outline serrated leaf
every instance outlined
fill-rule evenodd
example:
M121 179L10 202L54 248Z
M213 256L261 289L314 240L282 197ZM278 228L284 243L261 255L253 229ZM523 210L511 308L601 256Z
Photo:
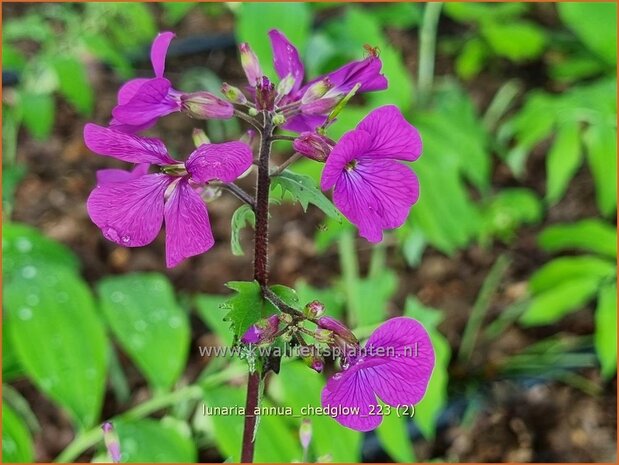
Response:
M240 242L240 231L248 224L255 228L255 216L254 212L250 206L246 204L242 204L233 214L231 221L231 233L230 244L233 255L238 256L244 255L243 249Z
M172 286L165 276L154 273L138 273L129 275L105 278L98 285L98 292L101 302L101 308L111 329L125 351L148 380L151 385L162 390L170 389L184 369L189 347L190 331L187 315L177 304Z
M529 281L529 287L532 292L536 294L549 290L565 281L586 277L596 277L600 279L613 276L616 272L616 267L613 262L593 256L579 256L573 257L559 257L547 263L537 270L531 277Z
M234 338L238 339L246 332L249 327L263 317L263 311L264 303L260 286L256 281L234 281L226 283L226 286L236 292L234 296L228 299L224 304L224 308L229 310L225 317L226 321L230 322Z
M580 125L574 121L569 121L559 126L552 146L546 158L547 190L546 198L549 204L553 205L561 199L566 191L570 181L580 166L582 161L582 153L580 141Z
M37 263L25 266L4 289L4 303L11 340L22 366L40 390L52 399L69 410L76 424L85 427L91 426L98 420L104 391L107 343L103 326L96 313L93 299L85 282L74 273L66 268L49 263Z
M617 198L617 133L616 129L606 124L597 124L589 127L584 134L584 142L587 149L587 161L595 181L596 193L596 201L599 209L605 217L611 217L616 216Z
M538 242L541 248L549 252L574 249L588 251L600 254L614 259L617 255L617 232L616 228L609 224L597 219L586 219L574 223L551 226L542 231L538 238Z
M2 407L2 459L3 463L32 463L34 460L34 449L31 435L25 423L10 406L3 402Z
M272 179L272 188L273 190L279 186L281 189L281 196L284 197L287 193L291 195L293 199L299 202L306 212L310 203L316 206L329 216L336 219L340 218L340 214L333 204L318 188L310 176L301 175L287 170Z
M610 284L601 288L598 297L598 302L595 315L595 324L594 343L601 365L602 376L606 379L610 379L616 372L617 366L617 289L616 284Z
M230 325L224 319L225 315L225 311L222 306L230 296L223 295L209 295L201 294L196 296L194 301L200 317L209 327L226 345L232 345L232 334L229 329Z
M89 115L92 111L94 100L94 94L88 78L84 64L79 61L76 57L65 55L55 57L51 63L57 73L59 85L59 92L80 112L84 115Z

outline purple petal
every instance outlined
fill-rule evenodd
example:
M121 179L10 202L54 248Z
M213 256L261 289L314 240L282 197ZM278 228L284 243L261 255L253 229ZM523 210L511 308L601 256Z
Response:
M109 240L125 247L135 247L147 245L155 239L161 228L164 214L164 193L173 178L160 174L144 175L130 182L121 182L99 185L93 190L88 199L87 204L88 213L93 222L101 229L104 236Z
M305 132L311 132L324 123L327 117L319 115L302 115L302 114L293 117L285 123L282 127L287 130L294 132L300 133Z
M383 402L391 406L404 405L413 405L419 402L425 394L435 363L435 355L429 335L423 326L417 321L411 318L399 317L388 320L372 333L365 347L366 357L366 364L370 358L376 357L387 362L373 365L362 365L361 367L373 389Z
M333 187L346 170L346 165L359 155L365 153L371 144L370 136L366 131L353 130L345 134L336 145L327 159L321 178L321 190L327 190Z
M249 146L242 142L234 141L218 144L203 144L190 155L186 163L186 167L192 178L192 180L198 183L204 183L217 178L223 182L231 182L235 180L251 166L253 159L252 152Z
M422 151L422 143L420 135L416 128L406 121L399 109L393 105L388 105L377 108L373 111L360 122L356 129L364 130L371 135L372 141L367 154L363 157L384 158L390 158L411 161L416 160L420 155Z
M356 93L360 93L387 89L388 84L387 80L381 73L382 61L377 57L371 56L363 60L351 62L332 72L314 79L303 87L300 92L305 90L316 81L327 78L332 82L333 88L330 92L348 93L358 83L362 84Z
M97 185L101 185L116 182L125 182L133 180L147 174L150 164L144 162L143 164L139 164L131 171L119 169L101 169L96 172Z
M117 97L118 104L121 105L125 104L134 97L139 90L141 86L151 80L147 78L137 78L131 80L127 82L119 89Z
M175 34L171 32L162 32L157 35L153 42L150 55L153 68L156 77L160 78L163 77L165 66L165 61L170 42L175 36Z
M210 249L214 244L214 239L212 233L207 210L205 204L201 198L191 187L186 178L181 178L165 205L166 241L166 263L168 268L174 267L186 258L200 254Z
M280 79L284 78L290 74L295 80L292 90L294 94L301 86L304 76L304 67L297 50L288 40L283 33L276 29L273 29L268 33L270 38L273 51L273 59L274 67Z
M155 78L148 81L141 86L136 94L126 103L115 107L112 112L113 116L118 122L134 126L142 125L149 123L158 118L180 110L181 108L180 96L171 87L171 82L164 78Z
M359 431L370 431L379 426L382 421L382 416L377 413L378 402L365 372L361 369L385 362L379 360L369 360L366 362L355 365L345 371L335 374L326 384L322 392L322 406L329 409L330 415L343 426Z
M94 152L101 155L113 157L127 162L136 163L145 163L163 165L178 163L168 155L166 147L161 140L154 138L146 138L124 133L112 128L107 128L90 123L84 127L84 140L87 147Z

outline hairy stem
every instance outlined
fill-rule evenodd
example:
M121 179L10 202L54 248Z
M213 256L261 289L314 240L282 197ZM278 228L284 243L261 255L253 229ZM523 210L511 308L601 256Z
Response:
M268 284L268 222L270 181L269 170L269 163L274 126L270 115L265 111L264 116L264 127L260 129L261 138L258 161L258 169L255 214L255 238L254 261L254 278L264 289ZM253 459L255 442L255 431L257 418L254 412L259 403L261 384L260 373L256 371L248 375L244 425L241 456L241 463L251 463Z
M436 37L436 32L441 9L442 7L442 2L428 2L425 7L423 19L420 31L419 62L418 79L418 87L419 105L422 107L429 103L433 83L435 59Z
M302 154L298 153L295 153L287 159L280 165L271 172L271 176L277 176L281 174L286 168L298 160L302 157Z
M255 203L253 198L246 192L241 188L235 184L229 183L211 183L217 185L223 189L226 190L242 201L250 206L255 211Z

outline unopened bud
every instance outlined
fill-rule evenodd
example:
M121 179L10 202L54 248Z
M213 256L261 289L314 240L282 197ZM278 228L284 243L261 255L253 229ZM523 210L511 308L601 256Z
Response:
M183 94L181 97L182 110L191 117L199 119L228 119L232 117L234 112L234 107L228 102L221 99L209 92L204 91L195 93Z
M317 323L320 328L326 329L332 331L336 335L342 338L346 343L358 345L358 340L349 328L345 326L342 322L334 318L326 316L318 318Z
M299 431L299 437L303 450L307 450L311 442L312 438L312 425L310 419L304 418L301 423Z
M287 75L287 76L280 81L277 87L277 96L278 100L285 96L289 94L293 88L295 83L295 80L291 73Z
M276 126L278 126L284 124L286 120L285 116L282 114L275 114L272 119L273 124Z
M321 317L325 312L325 308L324 304L317 300L313 300L306 305L304 309L304 312L307 317L313 319Z
M292 315L291 315L287 313L282 313L280 317L282 321L288 324L292 323L293 319Z
M249 108L248 110L248 114L251 116L257 116L258 114L258 110L255 108Z
M301 103L304 104L317 100L323 97L333 86L333 85L328 77L320 80L310 85L304 94L301 99Z
M314 332L314 336L315 340L319 342L328 343L333 341L333 332L329 330L321 328L317 328Z
M279 326L279 319L278 315L273 315L264 319L263 319L252 325L249 328L241 338L241 342L248 344L259 344L263 342L267 342L270 339L277 333Z
M256 108L259 110L273 110L274 106L275 96L276 94L274 84L266 76L262 76L258 81L256 88Z
M312 132L302 132L293 142L293 148L299 153L311 159L322 162L326 161L332 149L331 140L325 136Z
M232 86L227 83L223 83L221 89L222 94L232 103L237 104L247 104L247 98L239 88Z
M324 358L318 355L314 355L312 356L304 357L303 360L308 367L319 373L323 372L324 366Z
M196 148L200 147L202 145L211 143L210 140L204 131L204 130L195 128L192 133L192 137L194 144Z
M102 426L104 442L109 455L113 463L119 463L121 459L120 444L118 436L111 422L105 422Z
M302 104L299 108L302 113L308 115L323 115L328 113L339 103L342 98L341 95L337 97L332 97L319 99L306 104Z
M263 75L262 71L260 67L259 61L256 55L251 48L248 43L241 43L239 47L240 51L241 59L241 63L244 71L249 82L250 86L254 87L258 81Z

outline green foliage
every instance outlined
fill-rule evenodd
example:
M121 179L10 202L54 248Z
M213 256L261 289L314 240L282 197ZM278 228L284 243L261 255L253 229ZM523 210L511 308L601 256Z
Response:
M31 463L34 459L34 449L31 435L25 423L12 408L3 402L2 407L2 455L3 463Z
M228 298L228 296L220 295L208 295L202 294L195 297L194 301L198 314L201 318L218 337L227 345L233 344L233 336L230 330L230 325L224 319L224 311L222 307Z
M106 278L99 283L98 292L101 302L101 308L111 329L125 351L136 364L152 386L157 389L164 390L171 388L184 369L189 347L190 329L186 315L176 302L172 286L164 276L152 273L140 273Z
M76 57L66 56L59 56L54 59L52 65L55 70L58 77L59 87L59 92L80 112L87 115L92 112L94 100L94 94L87 77L85 69L83 65Z
M497 237L506 242L511 242L515 237L519 227L525 224L537 224L543 219L543 209L540 201L533 191L522 188L513 188L511 189L504 189L500 191L488 201L488 204L484 207L482 215L482 238L487 237Z
M52 130L55 116L55 105L53 96L49 94L29 92L26 91L21 94L21 103L23 115L23 123L37 140L43 140L47 138Z
M605 379L610 379L616 372L617 366L617 289L616 284L612 283L604 286L599 290L597 307L595 317L595 328L594 340L595 346L602 368L602 374Z
M281 198L285 198L287 194L300 203L305 212L310 203L321 209L324 213L333 218L340 218L340 214L332 203L319 189L311 178L307 176L295 173L289 170L286 170L272 179L272 191L280 187Z
M555 252L568 249L572 249L593 252L607 257L614 260L617 254L617 233L616 228L609 224L597 219L586 219L574 223L555 225L547 228L539 235L538 240L540 247L549 252Z
M255 215L251 207L246 204L242 204L233 214L231 221L231 231L230 244L233 255L238 256L244 255L243 249L240 242L240 234L242 229L248 224L255 228Z
M415 462L415 454L409 437L408 428L408 421L406 416L399 416L393 411L388 415L384 415L381 423L376 432L378 438L382 446L392 459L399 463L411 463Z

